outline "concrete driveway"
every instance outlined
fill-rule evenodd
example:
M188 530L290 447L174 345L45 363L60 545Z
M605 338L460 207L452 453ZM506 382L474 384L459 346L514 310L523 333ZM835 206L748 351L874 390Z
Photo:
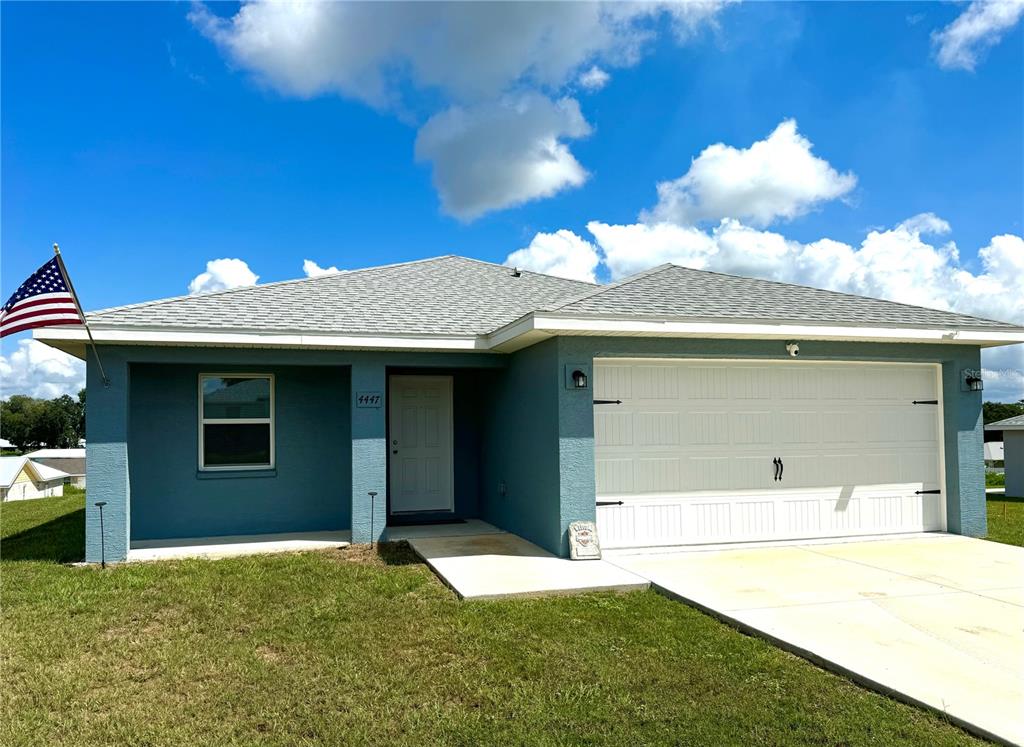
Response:
M1024 548L950 535L936 534L910 538L636 554L605 553L606 559L651 581L658 589L834 670L838 670L871 687L942 712L971 731L1012 744L1024 744Z

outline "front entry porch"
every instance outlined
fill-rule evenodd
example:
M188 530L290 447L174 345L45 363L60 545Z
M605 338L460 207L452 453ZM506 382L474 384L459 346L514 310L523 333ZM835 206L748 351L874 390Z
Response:
M343 548L350 545L351 531L302 532L206 537L142 541L133 542L127 554L126 562L138 562L193 558L205 558L212 559L247 555Z

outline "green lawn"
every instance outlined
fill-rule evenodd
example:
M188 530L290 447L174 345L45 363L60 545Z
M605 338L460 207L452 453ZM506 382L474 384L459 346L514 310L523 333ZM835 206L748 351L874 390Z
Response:
M1024 497L1005 497L1001 495L994 497L990 495L987 500L988 530L987 539L1003 543L1024 546Z
M942 745L977 743L943 719L866 690L653 592L497 602L460 602L401 546L208 561L179 561L101 569L62 566L53 561L81 558L82 497L4 504L0 509L2 617L0 621L0 744L254 744L269 745L336 744L683 744Z

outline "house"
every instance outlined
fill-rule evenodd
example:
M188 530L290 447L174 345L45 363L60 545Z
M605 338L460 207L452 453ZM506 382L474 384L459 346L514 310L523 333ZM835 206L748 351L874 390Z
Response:
M987 467L1001 467L1004 460L1004 441L986 441L984 444L984 460ZM986 431L990 430L986 425Z
M61 471L36 462L25 456L0 457L0 501L11 501L63 495L63 487L69 476Z
M62 471L68 474L69 478L68 483L77 487L86 487L86 448L56 449L45 448L26 454L28 458L36 462Z
M1020 415L985 425L985 431L1001 431L1003 436L1003 445L1002 454L998 457L1004 460L1005 484L1005 495L1013 497L1024 497L1024 415Z
M100 520L94 502L104 501L106 559L124 559L133 542L263 533L350 530L355 543L381 539L388 525L479 518L565 557L569 522L594 520L605 548L945 530L978 537L986 533L982 447L980 348L1024 342L1024 329L1007 323L805 287L664 265L603 287L455 256L443 257L108 309L87 315L108 380L103 379L82 327L37 328L35 338L88 361L87 559L100 559Z

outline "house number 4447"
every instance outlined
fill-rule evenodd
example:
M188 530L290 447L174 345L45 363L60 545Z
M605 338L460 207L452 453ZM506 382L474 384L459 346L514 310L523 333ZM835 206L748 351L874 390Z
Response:
M365 391L356 393L356 405L360 408L379 408L382 403L382 394L379 392L371 392Z

